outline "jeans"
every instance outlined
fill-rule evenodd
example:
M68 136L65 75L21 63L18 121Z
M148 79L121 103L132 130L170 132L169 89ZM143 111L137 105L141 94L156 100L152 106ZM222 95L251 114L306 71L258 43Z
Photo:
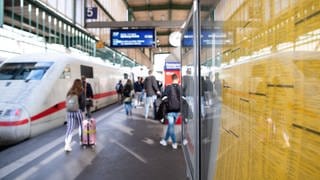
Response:
M140 104L142 100L141 101L142 97L141 99L142 93L143 92L136 92L135 95L135 99L134 100L135 104L133 105L137 106L140 105Z
M154 100L156 99L156 95L152 95L154 96L148 96L146 97L145 110L145 116L147 119L149 112L149 110L150 104L154 109L153 104Z
M126 113L126 115L132 115L132 102L125 102L124 105Z
M176 144L176 136L174 130L174 126L179 114L178 112L169 112L167 115L168 125L165 137L164 141L165 140L166 141L171 137L173 145L175 142Z

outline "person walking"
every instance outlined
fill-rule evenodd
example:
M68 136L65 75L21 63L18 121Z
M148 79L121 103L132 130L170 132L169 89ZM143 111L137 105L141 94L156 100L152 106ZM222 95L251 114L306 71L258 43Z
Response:
M86 78L87 77L83 76L81 78L84 91L85 102L86 116L89 118L91 118L91 108L93 105L93 92L92 87L90 83L86 82Z
M141 101L142 97L141 99L143 89L143 85L141 79L143 78L139 77L138 78L138 79L134 84L135 100L135 107L140 106Z
M133 90L132 83L130 79L129 78L124 86L123 92L124 102L123 100L125 109L126 112L126 115L130 115L131 117L132 113L132 102Z
M153 108L153 103L156 98L156 94L159 94L160 96L160 92L158 87L157 82L154 76L152 75L153 71L151 70L150 69L148 73L149 75L144 81L144 87L146 95L145 112L145 119L149 118L148 117L149 111L149 107L152 106Z
M117 99L120 104L122 103L122 97L123 85L121 80L120 79L118 83L117 83L115 88L117 93Z
M71 145L72 137L72 132L74 129L76 123L77 123L79 131L79 138L81 141L82 131L82 125L83 115L79 107L80 102L84 101L83 100L83 95L82 97L83 90L82 83L80 79L75 79L72 86L69 90L67 94L66 104L67 114L67 128L65 138L65 145L64 149L67 153L68 152L72 151Z
M167 86L164 91L164 97L163 99L167 101L166 116L167 121L168 119L168 123L167 130L165 136L160 142L161 145L166 146L167 146L167 142L170 136L172 140L172 147L173 149L177 149L176 137L174 129L174 126L178 118L180 110L180 96L181 92L179 84L178 85L179 80L178 76L174 73L172 76L172 84ZM166 100L165 96L166 97L168 98Z
M193 100L194 93L193 89L194 87L194 83L193 76L191 74L191 68L188 68L186 72L186 76L185 74L182 78L182 96L186 97L186 99L188 103L189 104L191 109L193 109L193 103L194 105Z

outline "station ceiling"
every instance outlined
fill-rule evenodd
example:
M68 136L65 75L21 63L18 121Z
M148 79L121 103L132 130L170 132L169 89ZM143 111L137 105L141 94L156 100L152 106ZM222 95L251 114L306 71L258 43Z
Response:
M180 31L183 24L187 19L190 11L192 7L193 0L123 0L127 6L128 9L129 21L125 21L121 22L117 21L103 22L86 22L86 28L121 28L125 27L132 28L155 28L157 35L157 49L152 51L161 51L170 52L172 47L169 42L169 36L172 32L176 31Z
M169 43L169 37L170 33L175 31L179 31L184 21L186 21L190 11L192 7L193 0L124 0L127 4L129 12L129 18L132 14L133 21L138 22L146 22L149 24L155 23L157 35L158 43L158 47L167 48L172 47Z
M86 28L121 28L125 27L132 28L148 28L152 27L156 30L158 42L157 43L157 48L151 51L157 53L160 49L160 52L172 52L173 46L169 42L169 35L173 32L180 31L183 24L187 19L190 13L193 4L193 0L123 0L127 6L128 10L129 20L127 21L122 21L96 22L86 22ZM201 0L200 2L202 14L202 18L205 18L211 15L215 7L220 0Z

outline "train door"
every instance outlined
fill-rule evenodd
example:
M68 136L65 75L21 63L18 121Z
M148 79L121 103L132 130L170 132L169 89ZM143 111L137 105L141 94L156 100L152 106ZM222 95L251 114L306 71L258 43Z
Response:
M86 82L90 84L91 86L93 95L98 94L99 94L100 90L99 78L94 76L94 70L93 66L81 65L80 66L80 76L83 77L83 75L86 79ZM91 108L91 110L96 109L98 108L96 100L93 97L93 108Z

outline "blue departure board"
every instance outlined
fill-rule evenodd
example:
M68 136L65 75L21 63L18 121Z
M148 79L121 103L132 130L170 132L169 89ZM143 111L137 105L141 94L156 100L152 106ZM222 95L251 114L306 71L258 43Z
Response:
M137 48L144 47L155 47L155 38L156 40L155 34L155 30L153 29L115 29L117 30L112 29L110 34L111 38L110 37L111 41L110 46L114 48L121 48L121 47L125 48L132 47L132 48L137 47Z
M223 32L217 32L213 33L212 31L208 30L201 30L201 46L223 45L228 44L232 44L233 40L232 39L232 34ZM185 34L183 34L182 42L182 46L185 47L189 47L193 46L193 31L186 31Z

